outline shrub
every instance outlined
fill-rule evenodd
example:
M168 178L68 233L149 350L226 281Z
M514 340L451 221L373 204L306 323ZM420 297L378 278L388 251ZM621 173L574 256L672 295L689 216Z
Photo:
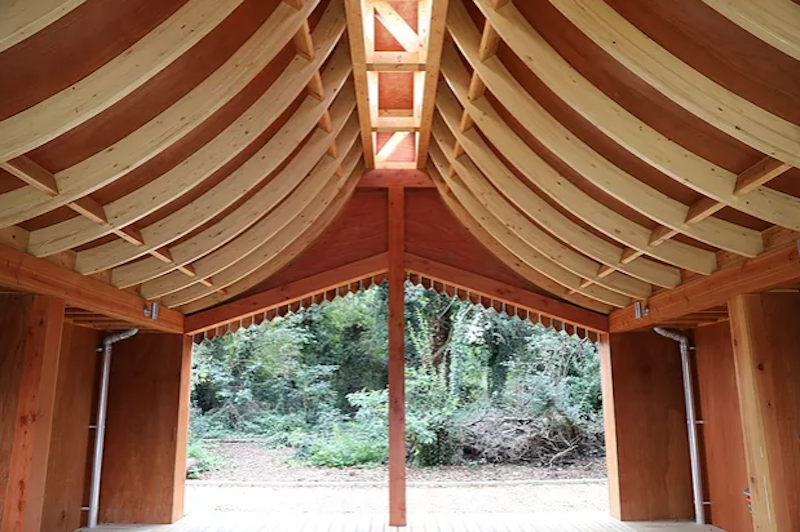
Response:
M222 460L218 457L214 455L202 441L195 441L190 443L187 448L187 457L192 464L188 469L187 474L187 478L199 478L201 474L217 469L222 465Z
M376 391L364 391L347 394L347 400L356 411L351 421L336 420L325 427L308 436L297 455L299 461L310 464L337 467L344 467L356 465L374 465L385 463L388 458L388 393L385 389Z
M341 425L334 428L330 434L318 434L308 439L305 444L299 451L296 457L300 462L311 465L335 467L368 466L386 463L388 456L388 441L374 440L356 428Z

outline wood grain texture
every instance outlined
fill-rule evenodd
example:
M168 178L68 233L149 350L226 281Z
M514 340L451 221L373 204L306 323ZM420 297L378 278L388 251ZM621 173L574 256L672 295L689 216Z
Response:
M206 309L240 295L258 292L261 286L280 286L287 278L295 280L303 277L300 267L308 268L309 274L325 271L333 265L340 265L372 255L363 253L362 240L369 246L381 240L386 235L376 234L373 226L353 228L361 232L362 237L348 245L339 240L325 241L321 236L338 218L347 203L364 168L362 164L356 170L355 179L342 189L322 217L318 218L303 234L301 238L288 245L278 257L226 288L224 294L216 293L180 308L187 314ZM307 257L312 260L295 263L307 249L318 244L327 250L318 257Z
M468 290L472 293L532 311L553 319L583 328L588 328L598 332L607 332L607 317L542 295L530 292L522 288L488 278L451 266L407 253L405 258L407 271L422 275L433 280L456 285Z
M405 424L405 308L404 298L405 290L405 221L406 217L405 200L405 189L401 187L388 188L388 244L389 280L388 353L389 426L389 526L404 527L407 523L406 508L406 447Z
M65 323L62 339L51 444L44 498L45 510L42 523L42 530L57 532L71 532L84 524L85 516L81 509L88 496L84 491L87 484L89 459L87 460L91 432L93 401L97 390L96 381L99 357L96 349L100 343L98 331Z
M374 169L365 172L358 184L358 188L385 188L393 186L402 186L406 188L434 188L434 185L427 173L420 170L402 170L380 169Z
M41 102L2 121L3 126L0 135L0 159L7 160L25 153L38 147L105 110L146 83L197 43L227 17L242 1L234 0L222 2L190 0L171 17L127 50L76 83Z
M81 5L85 0L31 0L27 1L10 2L5 8L3 15L0 19L0 51L4 51L34 34L43 28L51 24Z
M724 304L732 297L738 294L759 292L797 281L800 277L800 259L796 242L778 247L755 258L744 260L723 269L705 278L689 281L677 288L651 297L646 303L650 313L639 320L635 316L635 309L631 306L612 312L610 319L611 332L619 332L633 330L654 325L672 318Z
M24 345L19 336L24 334L27 316L30 305L30 296L23 294L2 294L0 298L0 335L4 348L0 353L0 509L4 507L11 463L20 387L20 380L23 364L23 349ZM0 530L4 530L2 526L4 513L0 510Z
M183 314L163 307L160 311L158 320L152 320L144 316L143 309L147 306L147 302L139 296L119 290L105 283L73 272L44 260L35 258L22 252L0 244L0 281L5 285L64 299L67 304L123 320L147 328L179 333L183 333Z
M653 332L642 333L611 334L601 349L601 363L606 421L606 433L613 435L607 442L612 515L622 521L642 521L676 519L692 519L693 515L691 480L679 348L677 343Z
M385 272L388 266L388 258L385 252L372 257L322 272L303 279L287 283L275 288L235 300L229 303L187 317L185 324L186 334L194 334L219 327L242 318L265 312L297 299L307 297L311 294L328 290L359 279Z
M752 532L753 528L743 491L748 485L748 481L736 381L730 325L726 322L695 329L694 336L699 412L698 418L704 422L700 427L704 464L704 483L711 506L707 507L709 522L729 532Z
M22 356L22 365L19 380L19 392L13 425L14 429L3 508L2 532L35 532L41 530L44 511L44 495L51 436L64 313L64 301L58 298L36 295L23 300L22 309L14 306L3 305L3 312L22 312L25 319L22 327L0 333L8 336L2 339L3 346L8 346L12 356Z
M186 348L185 337L181 334L162 335L144 334L115 344L111 368L106 439L100 499L100 522L153 523L172 523L182 515L181 501L176 500L176 495L181 491L185 472L185 440L188 382L191 373L190 359L191 351Z
M779 532L800 529L800 468L800 390L796 384L800 378L800 329L797 325L800 314L800 293L769 293L737 296L729 303L738 391L753 506L754 530L758 532Z

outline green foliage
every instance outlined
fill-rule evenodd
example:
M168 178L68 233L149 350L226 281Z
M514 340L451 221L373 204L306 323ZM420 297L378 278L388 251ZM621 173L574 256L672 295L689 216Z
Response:
M220 459L214 455L202 441L193 441L188 444L187 449L187 456L192 464L189 469L188 474L188 478L198 478L202 474L213 470L219 468L222 464Z
M408 462L422 467L468 460L553 463L602 452L602 432L599 362L594 344L412 285L406 285L406 427ZM296 459L309 464L332 466L372 465L386 462L388 450L387 423L387 285L382 285L196 346L193 388L192 433L194 439L242 435L263 437L268 445L297 448Z
M348 401L357 412L351 422L342 422L333 424L309 437L299 451L297 458L304 463L335 467L344 467L360 465L374 465L385 463L388 457L388 393L385 389L352 393L347 396Z

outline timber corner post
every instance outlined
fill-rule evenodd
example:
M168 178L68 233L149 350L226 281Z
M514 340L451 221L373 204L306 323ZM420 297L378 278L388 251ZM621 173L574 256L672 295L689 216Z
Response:
M749 486L752 502L754 531L763 532L781 532L800 528L800 506L796 497L800 488L800 389L796 386L800 377L800 333L796 326L800 313L800 294L793 292L736 295L728 302L736 378Z
M388 188L389 304L388 335L389 435L389 527L406 527L406 454L405 431L405 363L404 326L404 292L405 278L404 255L405 223L405 188L400 186Z

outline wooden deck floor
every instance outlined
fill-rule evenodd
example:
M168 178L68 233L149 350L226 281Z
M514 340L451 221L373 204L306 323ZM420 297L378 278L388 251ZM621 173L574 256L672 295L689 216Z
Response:
M584 514L510 514L450 515L446 514L418 515L411 518L408 528L396 529L400 532L725 532L711 525L699 526L689 523L619 523L604 515L592 512ZM380 515L361 515L355 514L333 515L287 515L216 512L201 512L190 515L173 525L150 526L134 525L105 525L95 529L107 532L387 532L386 516Z

